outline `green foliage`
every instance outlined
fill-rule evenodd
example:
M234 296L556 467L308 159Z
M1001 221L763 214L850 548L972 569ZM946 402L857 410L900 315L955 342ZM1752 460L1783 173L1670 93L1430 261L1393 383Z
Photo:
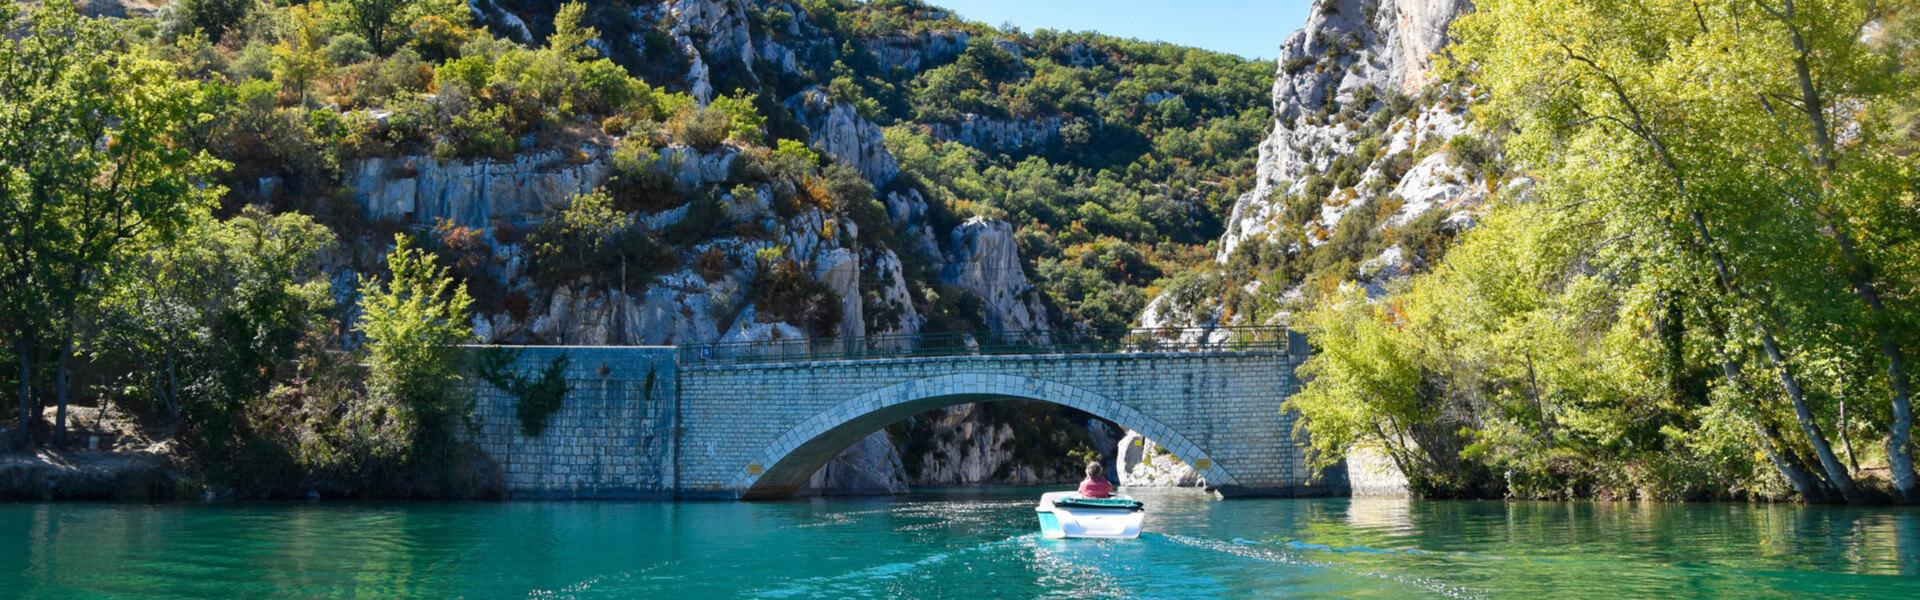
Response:
M759 313L775 320L795 324L812 335L834 335L842 318L840 300L834 292L812 277L799 262L791 259L779 259L761 265L762 273L756 283L753 301Z
M137 414L162 414L181 420L192 443L220 460L246 429L245 416L290 369L314 338L328 329L332 300L327 279L318 267L321 254L335 247L334 233L298 212L273 215L251 208L224 222L200 211L178 236L143 238L141 254L116 275L102 304L106 322L113 324L96 348L102 361L137 366L123 376L129 396L145 403L129 406Z
M507 106L495 106L487 109L471 111L455 115L449 123L446 132L446 139L436 146L435 155L442 158L454 158L467 157L503 159L509 157L515 149L515 141L505 125L511 119Z
M481 379L514 397L516 401L516 416L520 423L522 433L528 437L540 437L550 422L551 415L560 410L571 387L566 378L566 373L570 360L566 354L559 354L535 375L530 376L514 372L510 369L520 359L519 351L498 347L488 347L477 352L474 358L474 370Z
M386 283L364 278L360 285L360 317L354 329L366 337L368 373L366 397L348 417L365 431L374 459L393 460L425 454L413 450L456 445L456 427L465 423L470 400L460 392L463 345L474 340L468 314L472 300L435 258L401 235L385 263L392 276Z
M703 109L692 106L688 106L671 116L667 122L667 133L673 139L703 151L711 151L716 149L732 135L732 122L729 114L713 107Z
M433 31L442 23L459 26L471 20L465 3L458 0L333 0L331 7L336 11L336 17L345 28L367 41L375 53L385 54L393 51L412 36L424 31ZM433 27L418 27L422 18L437 24Z
M1835 126L1882 132L1892 111L1828 111L1819 106L1887 106L1914 102L1912 81L1870 50L1858 26L1914 7L1839 0L1742 8L1681 2L1644 2L1630 7L1567 1L1481 2L1456 24L1455 72L1490 95L1477 116L1505 138L1459 137L1447 143L1450 159L1464 169L1493 174L1490 157L1507 154L1535 184L1530 202L1501 202L1428 274L1374 302L1348 290L1304 319L1321 352L1302 369L1314 378L1293 401L1317 450L1329 456L1353 445L1382 447L1432 493L1677 498L1777 495L1792 487L1805 499L1871 500L1859 470L1886 463L1899 492L1907 444L1897 365L1915 340L1906 309L1876 307L1875 296L1909 297L1920 277L1897 253L1913 235L1914 219L1884 219L1891 198L1912 197L1912 172L1896 164L1902 141L1868 136L1840 145L1829 134Z
M208 41L216 44L222 41L229 30L244 21L256 4L256 0L177 0L168 6L166 30L176 35L196 31L204 35Z
M364 61L372 57L372 48L366 40L358 35L350 33L335 36L327 42L325 49L326 59L333 64L340 65L350 65Z
M658 273L676 265L676 258L644 231L631 226L628 216L615 208L613 200L606 192L595 192L576 196L563 208L536 227L529 235L533 278L548 290L589 279L604 284L624 285L628 282L642 284L649 281Z
M78 310L96 301L101 288L95 283L134 250L136 237L144 233L165 236L178 230L218 192L196 185L222 165L189 143L193 127L205 119L207 95L200 85L175 77L172 66L149 57L141 46L127 47L107 22L80 17L71 3L55 2L37 6L9 5L0 8L0 28L14 33L0 38L0 90L0 113L20 117L0 120L0 270L7 274L0 306L19 373L32 374L37 355L58 356L63 366L77 328ZM38 418L30 381L19 381L20 424ZM18 445L30 445L29 427L19 427Z
M727 124L727 139L732 139L747 145L765 145L765 118L756 107L757 100L752 95L738 92L734 95L715 98L707 110L723 116Z

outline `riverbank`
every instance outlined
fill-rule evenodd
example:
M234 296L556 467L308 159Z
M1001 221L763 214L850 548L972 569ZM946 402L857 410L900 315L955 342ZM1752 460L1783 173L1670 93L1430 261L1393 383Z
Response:
M64 451L0 454L0 500L23 501L80 500L152 501L169 500L181 497L187 481L181 474L175 458L155 452Z

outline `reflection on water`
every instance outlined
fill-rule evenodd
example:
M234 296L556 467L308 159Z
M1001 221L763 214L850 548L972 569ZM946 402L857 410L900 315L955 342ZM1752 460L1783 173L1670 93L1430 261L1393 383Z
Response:
M771 503L272 504L204 505L0 504L0 595L25 598L330 596L623 598L636 596L800 598L817 597L1425 597L1920 597L1920 511L1732 504L1420 502L1388 499L1220 500L1189 492L1135 492L1150 505L1143 537L1132 541L1051 541L1038 538L1031 505L1040 490L933 490L898 499L826 499Z

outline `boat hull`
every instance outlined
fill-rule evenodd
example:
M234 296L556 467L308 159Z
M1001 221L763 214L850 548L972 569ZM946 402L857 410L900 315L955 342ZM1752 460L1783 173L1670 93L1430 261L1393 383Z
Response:
M1132 539L1138 536L1145 512L1137 509L1115 508L1102 508L1056 505L1055 501L1073 496L1074 492L1053 492L1044 495L1036 510L1043 537L1050 539L1081 538L1108 539Z

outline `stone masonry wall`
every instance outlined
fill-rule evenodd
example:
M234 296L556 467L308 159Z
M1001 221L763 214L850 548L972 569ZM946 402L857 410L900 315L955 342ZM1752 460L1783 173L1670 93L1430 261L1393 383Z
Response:
M532 376L562 353L570 359L566 375L571 387L559 410L551 415L542 436L526 437L517 416L517 398L473 377L467 383L475 401L475 441L489 456L511 498L667 498L672 496L674 459L671 431L678 382L673 348L605 347L518 347L505 350L520 353L513 370ZM649 371L654 375L650 394L646 383Z
M736 365L676 364L676 349L667 347L518 347L514 371L532 376L558 356L567 355L570 389L542 435L530 438L520 428L517 397L472 377L467 385L475 401L475 442L489 455L511 498L703 498L781 497L800 485L827 460L857 440L896 421L933 408L971 402L1020 399L1064 404L1112 421L1153 439L1226 495L1322 495L1346 493L1345 470L1330 470L1327 477L1312 477L1293 431L1294 417L1280 410L1282 400L1299 389L1293 373L1302 356L1280 352L1157 353L909 358Z
M933 407L983 400L1017 398L1065 404L1108 419L1158 441L1228 495L1316 495L1343 492L1344 477L1322 480L1310 478L1300 446L1293 438L1293 416L1281 412L1280 401L1298 389L1292 372L1300 357L1277 352L1157 353L1050 356L979 356L789 363L769 365L682 365L680 494L721 498L779 496L848 444L891 422Z

